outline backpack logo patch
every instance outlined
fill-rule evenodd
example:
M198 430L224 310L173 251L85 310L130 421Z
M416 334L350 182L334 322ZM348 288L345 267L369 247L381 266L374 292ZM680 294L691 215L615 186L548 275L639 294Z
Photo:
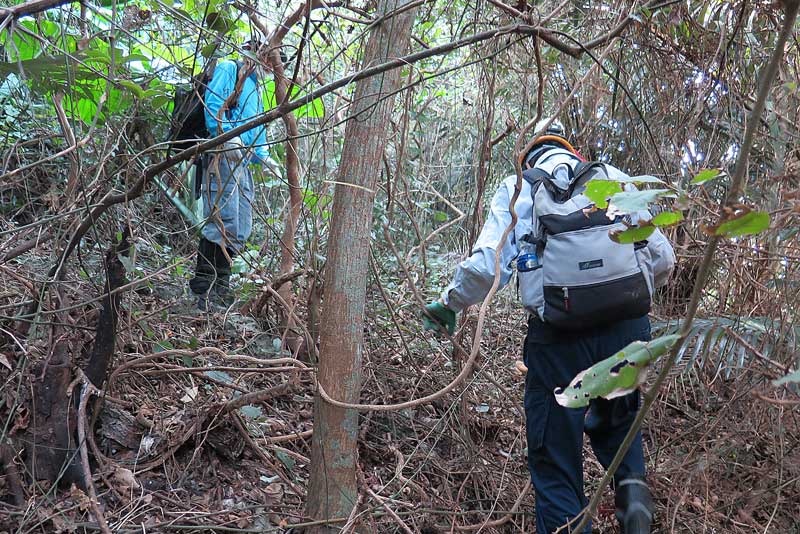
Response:
M603 266L603 259L596 259L588 261L579 262L578 266L581 271L604 267Z

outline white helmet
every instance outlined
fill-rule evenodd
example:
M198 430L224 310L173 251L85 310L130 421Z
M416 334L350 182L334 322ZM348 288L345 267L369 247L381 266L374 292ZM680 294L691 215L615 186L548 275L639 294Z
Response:
M574 153L575 150L569 142L566 137L564 126L559 120L552 117L547 117L537 122L534 128L534 136L522 152L520 156L520 163L523 169L527 167L533 167L538 159L546 152L554 148L562 147Z
M557 118L556 120L553 116L544 118L537 122L534 128L534 135L554 135L562 137L565 137L565 130L563 125Z

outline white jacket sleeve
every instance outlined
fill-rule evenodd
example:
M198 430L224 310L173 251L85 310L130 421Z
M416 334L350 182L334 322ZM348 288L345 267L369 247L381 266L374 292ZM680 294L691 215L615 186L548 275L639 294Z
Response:
M664 286L667 282L674 269L676 259L674 251L669 241L657 227L654 232L647 239L647 248L650 253L655 287L659 287ZM632 214L632 220L633 224L638 224L640 220L652 221L653 215L647 210ZM624 191L635 191L638 189L632 184L625 184Z
M458 265L452 283L442 292L442 299L446 306L456 312L483 300L488 293L493 283L495 274L495 250L505 230L511 222L509 207L510 196L507 182L505 180L493 197L487 219L476 242L471 255ZM504 244L500 253L500 287L505 286L510 280L512 273L511 263L518 253L513 230ZM518 201L515 208L520 218L524 216L520 209L524 203Z
M650 251L651 255L654 277L654 283L656 287L660 287L666 284L674 269L676 258L673 248L666 237L658 228L647 240L647 247Z

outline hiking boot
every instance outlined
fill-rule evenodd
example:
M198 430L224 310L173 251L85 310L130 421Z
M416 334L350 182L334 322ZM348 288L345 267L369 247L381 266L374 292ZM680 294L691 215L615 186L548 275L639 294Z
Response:
M224 249L219 245L202 237L198 249L198 259L194 277L190 280L189 285L192 292L198 296L198 308L203 311L209 311L213 308L218 307L226 308L232 304L234 299L230 289L230 283L231 265L228 258L234 256L229 250L227 256Z
M233 295L229 291L225 292L211 290L208 292L198 296L197 307L200 311L206 312L223 311L230 307L234 301Z
M615 500L616 510L615 515L621 526L623 534L650 534L653 515L653 502L648 488L643 476L631 476L620 481L615 484Z
M198 296L198 301L197 308L204 312L215 311L221 311L231 306L234 302L234 296L229 285L229 275L216 277L208 291Z
M215 258L218 246L217 244L202 237L198 245L197 259L197 263L194 276L189 282L189 286L192 292L197 295L203 295L207 293L217 275L215 264Z

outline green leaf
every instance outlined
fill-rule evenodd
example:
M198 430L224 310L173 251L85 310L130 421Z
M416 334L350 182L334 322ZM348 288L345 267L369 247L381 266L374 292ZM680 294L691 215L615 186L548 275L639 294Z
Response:
M614 241L620 244L631 244L646 240L655 231L656 227L650 223L639 226L635 226L623 231L611 232L609 233L609 237Z
M631 176L617 179L619 182L628 183L651 183L664 184L664 181L654 176L650 175L641 175L637 176Z
M144 98L145 94L144 90L137 84L129 80L123 80L125 79L117 81L119 85L129 90L138 98Z
M576 408L588 406L592 399L599 398L611 399L625 395L633 391L644 382L648 365L664 354L680 339L680 335L667 335L648 342L636 341L628 345L619 352L579 373L566 388L556 388L554 392L557 402L563 407Z
M278 459L283 463L287 470L291 471L294 467L296 463L295 459L291 456L283 451L279 450L276 450L275 453Z
M227 373L223 371L213 370L203 372L203 374L213 380L230 385L234 385L236 384L232 377Z
M174 348L173 344L167 340L163 340L156 343L155 348L154 346L153 352L163 352L169 350L173 350Z
M207 59L212 57L219 47L219 46L215 41L206 45L201 48L201 55Z
M263 415L262 409L258 406L251 405L247 405L240 408L239 411L242 415L249 419L257 419Z
M701 171L692 179L690 183L695 185L702 184L709 181L713 180L722 175L722 171L719 169L706 169Z
M767 212L753 211L746 211L746 212L733 218L728 220L717 227L714 234L728 237L736 237L756 234L769 228L770 222L770 216Z
M325 114L324 104L321 98L317 98L297 109L294 113L296 117L315 118L324 118ZM271 110L277 106L275 91L275 80L270 80L264 84L264 90L262 94L264 105L266 110ZM297 86L293 86L291 100L295 100L305 95Z
M157 110L162 108L166 106L171 103L172 99L167 95L160 95L153 98L150 103L153 110Z
M670 212L663 212L659 214L652 220L652 224L659 227L663 227L670 226L676 224L684 219L683 213L680 211L674 211Z
M626 213L633 213L644 210L647 210L650 204L663 197L672 197L676 196L667 189L646 189L648 190L621 192L616 194L611 198L610 203L617 212Z
M435 211L434 215L434 219L435 221L440 223L444 222L448 220L448 217L446 213L442 211Z
M791 383L800 383L800 370L798 370L789 374L777 380L773 381L773 385L777 387L778 386L785 385Z
M618 181L614 180L600 180L597 179L589 181L583 194L592 201L594 202L597 208L603 209L608 207L608 199L618 193L622 192L622 187Z
M324 118L325 114L324 105L321 98L318 98L302 106L295 112L298 117L313 118Z

